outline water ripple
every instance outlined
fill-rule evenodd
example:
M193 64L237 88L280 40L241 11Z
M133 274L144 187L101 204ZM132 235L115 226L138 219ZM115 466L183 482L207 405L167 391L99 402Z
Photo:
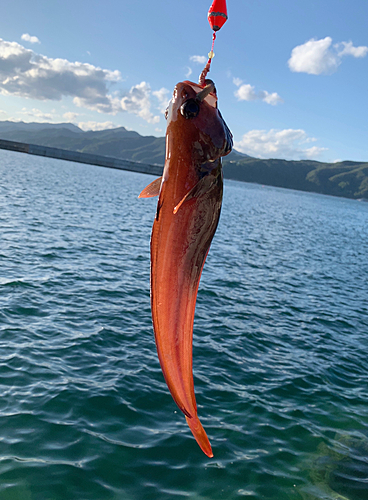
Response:
M227 181L221 221L206 264L198 296L194 337L194 375L199 411L216 455L212 460L202 455L168 392L159 367L153 339L149 295L149 238L156 200L137 200L137 194L150 180L148 176L40 158L2 151L0 195L0 346L1 350L0 381L2 396L0 403L0 498L18 500L111 499L118 500L162 499L229 500L242 498L280 500L349 499L367 498L368 381L367 340L368 205L353 201Z

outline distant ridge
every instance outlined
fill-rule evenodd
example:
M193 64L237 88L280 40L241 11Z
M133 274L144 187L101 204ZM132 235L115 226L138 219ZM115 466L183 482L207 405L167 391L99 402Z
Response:
M368 163L345 161L337 163L324 163L310 160L290 161L278 159L263 159L247 158L242 160L232 161L224 161L224 177L236 180L292 189L355 199L368 200Z
M152 164L163 165L165 153L165 139L152 136L142 136L136 132L127 130L123 127L98 131L84 131L72 124L61 123L57 124L42 123L42 124L15 122L0 122L0 138L2 139L80 152L84 153L108 156Z
M45 123L0 122L0 138L7 140L52 147L84 153L107 156L152 164L163 165L165 157L165 137L143 136L134 131L129 131L123 127L98 131L84 131L72 124L68 123L53 124ZM248 158L248 156L241 153L233 152L231 158L238 159Z
M279 159L257 159L233 150L223 161L225 178L273 186L357 199L368 200L368 162L360 162L344 161L337 163L324 163L310 160L290 161ZM93 155L109 157L162 166L165 158L165 137L143 136L134 131L129 131L123 127L98 131L84 131L75 125L70 123L51 124L47 123L32 123L0 121L0 139L60 149Z
M60 124L46 123L32 122L28 123L24 122L0 121L0 132L6 131L4 132L19 131L21 130L26 131L37 131L49 129L60 129L64 128L72 131L78 133L78 132L83 133L81 129L75 125L71 123L58 123Z

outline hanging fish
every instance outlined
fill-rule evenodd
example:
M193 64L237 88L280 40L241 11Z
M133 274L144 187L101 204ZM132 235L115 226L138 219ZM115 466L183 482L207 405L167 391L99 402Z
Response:
M193 326L197 292L202 271L219 219L222 201L223 183L221 157L230 153L232 146L232 136L217 107L217 98L214 82L206 79L204 88L192 82L186 81L176 84L167 112L166 153L163 176L150 184L141 192L140 197L159 196L156 214L151 234L151 303L154 332L158 355L165 380L176 404L184 414L187 422L198 444L208 457L213 457L211 445L198 417L192 370L192 346Z

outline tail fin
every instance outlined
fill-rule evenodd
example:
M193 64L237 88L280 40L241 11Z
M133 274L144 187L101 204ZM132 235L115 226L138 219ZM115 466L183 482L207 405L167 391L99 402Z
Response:
M208 457L212 458L213 454L211 446L209 440L205 431L198 417L196 415L192 417L185 416L187 422L195 439L202 450Z

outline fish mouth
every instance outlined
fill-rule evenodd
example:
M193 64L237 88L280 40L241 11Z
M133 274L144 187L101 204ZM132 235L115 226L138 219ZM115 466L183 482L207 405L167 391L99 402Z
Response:
M205 79L205 87L203 88L197 84L191 82L187 82L192 88L196 92L196 96L194 100L198 103L201 103L205 101L213 107L216 108L223 124L226 138L224 147L221 156L225 156L229 154L232 150L233 146L233 136L223 117L218 109L217 102L217 95L216 88L214 82L210 79Z
M192 88L196 94L195 99L198 103L207 102L212 108L217 108L217 97L215 85L212 80L206 79L205 83L205 87L203 87L198 84L188 81L183 82L187 84Z
M197 93L196 98L197 101L202 102L203 102L206 97L211 93L215 93L216 91L214 83L212 80L206 80L206 85L201 91Z

